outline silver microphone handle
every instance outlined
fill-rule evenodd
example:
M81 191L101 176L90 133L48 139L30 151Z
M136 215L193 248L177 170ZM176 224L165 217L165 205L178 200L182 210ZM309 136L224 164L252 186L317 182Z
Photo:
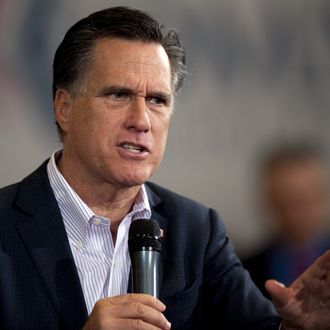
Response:
M142 293L149 294L157 298L159 297L159 285L160 261L161 263L160 253L156 251L137 251L133 252L131 257L132 269L132 275L133 293Z

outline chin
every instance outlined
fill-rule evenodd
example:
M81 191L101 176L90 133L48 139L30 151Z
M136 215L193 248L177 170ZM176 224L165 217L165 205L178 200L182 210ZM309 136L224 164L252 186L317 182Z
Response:
M127 175L122 177L121 178L119 181L123 186L127 188L141 185L148 181L151 176L151 174L147 173L137 173L133 174L131 173Z
M121 180L120 185L123 188L130 188L140 186L144 184L147 180L141 180L135 179L137 180L133 180L129 179L131 180Z
M123 163L119 164L116 167L112 168L110 173L115 181L118 185L124 188L128 188L136 186L140 186L149 180L152 175L157 168L156 164L147 162L142 162L138 164L136 163L131 163L127 164Z

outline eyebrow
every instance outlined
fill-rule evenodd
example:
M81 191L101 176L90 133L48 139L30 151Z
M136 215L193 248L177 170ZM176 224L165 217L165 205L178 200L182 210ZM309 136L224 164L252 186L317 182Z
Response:
M134 95L138 94L132 89L124 86L118 85L114 85L112 86L107 86L101 89L101 90L98 94L101 96L108 94L115 93L121 93L129 95ZM172 94L170 93L165 92L161 91L151 91L147 93L146 97L153 97L162 99L166 101L166 102L170 102L172 98Z
M158 98L163 100L167 103L170 103L172 98L172 95L168 93L160 92L154 91L156 92L151 92L147 94L147 97L156 98Z
M100 97L101 96L108 94L115 93L121 93L130 95L134 95L135 94L133 90L127 87L122 86L118 85L112 85L114 86L109 86L103 87L99 93Z

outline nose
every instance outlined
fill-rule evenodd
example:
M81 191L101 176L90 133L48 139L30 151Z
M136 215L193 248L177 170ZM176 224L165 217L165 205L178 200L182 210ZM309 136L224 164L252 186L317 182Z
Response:
M133 130L137 132L142 132L146 133L150 131L151 127L151 124L150 119L148 113L148 107L147 109L145 98L140 96L141 97L135 97L135 98L130 107L126 122L126 128L130 130Z

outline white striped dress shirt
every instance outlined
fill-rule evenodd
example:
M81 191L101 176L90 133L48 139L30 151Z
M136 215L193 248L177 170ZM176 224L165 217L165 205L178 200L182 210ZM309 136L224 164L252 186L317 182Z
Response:
M115 246L110 231L111 219L96 215L86 204L70 186L58 169L56 163L61 155L61 150L53 153L47 167L48 175L52 189L59 206L74 259L78 272L88 312L90 314L97 300L104 298L127 293L127 288L130 270L130 260L128 248L128 235L129 227L132 221L140 218L149 219L151 215L150 207L144 184L141 188L131 211L122 221L119 226Z

